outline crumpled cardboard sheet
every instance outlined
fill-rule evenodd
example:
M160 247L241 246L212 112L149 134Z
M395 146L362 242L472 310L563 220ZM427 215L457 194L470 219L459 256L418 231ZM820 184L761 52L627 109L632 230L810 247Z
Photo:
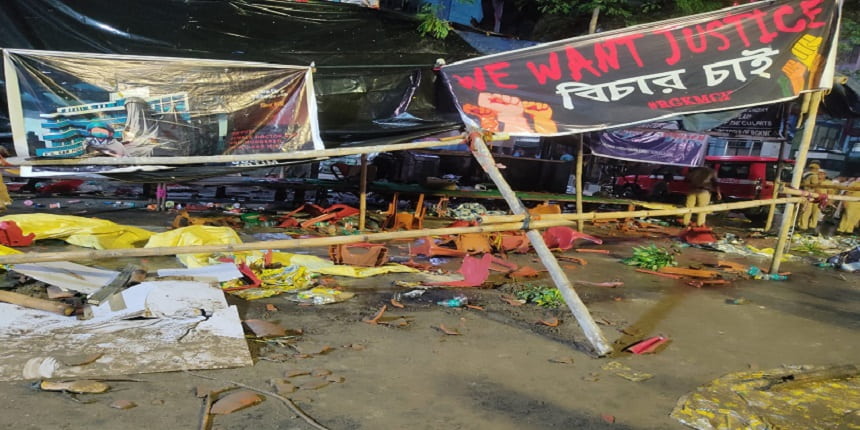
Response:
M717 379L680 398L671 414L672 417L693 428L701 430L725 430L744 429L755 430L860 429L860 377L805 382L781 388L778 384L771 385L773 381L800 371L827 368L791 366L787 368L764 371L732 373Z
M111 310L118 307L115 299L93 308L94 318L83 321L47 312L24 308L0 302L0 381L45 378L96 377L170 371L240 367L253 364L236 307L228 305L221 290L206 283L183 281L152 281L139 284L120 292L125 309ZM101 353L98 359L88 364L78 364L74 357Z
M50 239L59 239L73 245L98 249L110 249L133 248L143 245L154 233L137 227L121 225L110 221L93 218L41 213L32 214L9 215L0 217L0 221L14 221L21 229L24 234L35 233L35 240Z

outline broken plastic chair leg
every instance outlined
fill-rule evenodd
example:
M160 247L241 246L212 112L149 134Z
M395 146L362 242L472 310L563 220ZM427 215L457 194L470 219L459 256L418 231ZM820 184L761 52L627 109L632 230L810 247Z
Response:
M572 248L574 243L577 239L582 239L590 241L597 244L602 244L602 240L600 239L575 230L569 227L563 226L555 226L547 229L542 235L547 246L551 249L555 249L568 250Z
M422 255L426 257L442 256L457 257L462 257L466 255L466 253L459 250L443 247L436 245L433 238L428 236L421 240L421 242L412 246L410 252L412 256Z
M383 244L363 243L356 243L354 244L346 244L332 245L329 250L329 254L332 261L336 264L342 264L355 266L370 267L380 266L388 262L388 250Z

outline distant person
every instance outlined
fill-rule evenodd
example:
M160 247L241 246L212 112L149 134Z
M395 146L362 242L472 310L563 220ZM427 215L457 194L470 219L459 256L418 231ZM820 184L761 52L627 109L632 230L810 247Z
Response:
M8 190L5 184L5 180L0 176L0 211L5 211L8 206L12 204L12 200L8 192ZM14 165L5 160L10 155L8 151L4 146L0 146L0 166L4 167L10 167L14 166Z
M814 201L806 200L801 203L800 211L797 223L797 228L802 232L816 229L821 215L821 211L819 205ZM822 181L820 174L821 173L820 166L816 161L809 164L808 169L803 175L801 181L801 189L810 192L818 192L818 187Z
M860 222L860 201L855 202L843 201L843 213L837 231L842 234L846 234L851 235ZM854 179L847 184L850 188L844 194L845 196L856 197L860 197L860 178L852 178Z
M717 180L716 172L712 169L708 167L696 167L691 169L687 174L685 180L689 185L686 203L686 208L709 206L712 193L717 193L717 201L722 199ZM697 214L696 225L700 227L705 226L707 213L701 212ZM683 218L683 225L687 226L691 223L692 213L686 213Z

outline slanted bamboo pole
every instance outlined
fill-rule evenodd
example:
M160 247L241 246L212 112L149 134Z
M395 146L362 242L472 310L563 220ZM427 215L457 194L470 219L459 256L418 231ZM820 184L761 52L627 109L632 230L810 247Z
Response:
M598 356L603 356L612 352L612 348L591 316L587 308L579 297L556 259L544 241L541 233L529 225L519 227L527 230L526 234L544 266L548 271L552 279ZM513 213L519 215L527 215L528 211L499 171L495 161L479 133L472 133L470 137L471 149L475 158L493 182L510 207Z
M207 163L225 163L237 161L299 160L309 160L318 158L343 156L414 149L430 148L448 145L457 140L461 140L465 137L461 135L439 140L382 145L364 146L304 151L252 154L241 154L210 156L166 157L93 157L45 160L40 158L31 160L20 158L9 159L9 161L18 166L67 165L179 165Z
M799 150L798 155L795 160L795 165L791 184L791 188L798 189L800 185L806 164L810 144L813 136L818 109L822 98L822 91L815 91L809 97L809 110L806 118ZM792 203L787 203L783 211L783 216L780 231L778 236L777 243L774 248L774 253L770 268L770 273L778 273L782 257L785 251L787 239L795 217L796 204Z
M774 183L773 192L771 198L774 199L778 197L778 191L782 184L781 176L786 163L784 160L784 151L785 143L780 142L777 161L778 161L776 176L774 179ZM776 204L772 203L769 208L764 229L765 233L771 230L776 210Z
M583 183L582 179L584 139L582 134L580 134L576 162L576 180L575 184L576 190L576 214L582 214L583 210L583 191L582 189ZM585 220L579 219L577 223L578 229L580 232L584 231Z
M367 206L366 202L367 192L367 154L361 154L360 188L359 203L359 225L358 227L359 231L364 231L366 226L366 214Z

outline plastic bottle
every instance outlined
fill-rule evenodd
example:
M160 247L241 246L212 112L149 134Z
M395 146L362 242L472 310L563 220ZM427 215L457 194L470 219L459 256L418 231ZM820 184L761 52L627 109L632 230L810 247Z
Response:
M755 277L761 275L762 273L761 269L756 266L750 266L747 273L751 276Z
M450 299L437 302L437 304L442 306L455 308L456 307L461 307L468 303L468 298L462 295L458 295Z

